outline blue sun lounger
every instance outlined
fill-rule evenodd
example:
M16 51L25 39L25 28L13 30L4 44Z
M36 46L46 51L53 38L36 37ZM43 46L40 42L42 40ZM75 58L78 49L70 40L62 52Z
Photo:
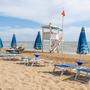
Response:
M56 67L57 68L61 70L61 75L63 75L64 71L68 70L69 68L69 70L74 69L77 67L77 64L71 64L66 63L62 64L55 64L54 67L53 71L55 71Z
M87 75L85 76L90 76L90 68L86 67L83 67L75 69L77 70L75 77L75 81L77 79L79 75L83 73Z
M66 63L62 64L56 64L53 66L57 67L68 68L75 68L76 64L73 64Z
M78 66L77 64L71 64L65 63L63 64L55 64L54 67L53 71L55 71L56 67L57 68L61 70L61 75L59 76L63 75L64 71L73 69L77 72L74 73L76 73L74 79L76 80L80 74L86 74L86 76L90 76L90 68L82 66Z

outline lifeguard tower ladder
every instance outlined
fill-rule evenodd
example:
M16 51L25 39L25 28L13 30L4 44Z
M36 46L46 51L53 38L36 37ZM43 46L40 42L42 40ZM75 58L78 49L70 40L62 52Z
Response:
M44 51L44 47L46 46L46 42L44 41L48 41L49 43L48 48L49 46L49 52L55 52L55 51L59 52L59 47L62 41L63 35L62 29L58 28L60 27L52 26L52 25L50 22L49 25L42 26L42 40L43 46L42 47L42 51Z

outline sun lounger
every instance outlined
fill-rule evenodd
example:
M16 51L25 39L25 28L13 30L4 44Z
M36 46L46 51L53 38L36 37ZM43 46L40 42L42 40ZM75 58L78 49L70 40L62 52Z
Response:
M64 64L56 64L55 63L54 68L53 70L54 72L57 67L61 72L61 77L63 75L64 71L68 70L72 69L70 70L75 70L76 72L75 71L75 75L74 79L76 80L80 74L83 74L87 76L90 76L90 68L83 66L79 66L76 64L70 64L66 63Z
M63 63L65 64L56 64L53 66L57 67L68 68L73 68L77 65L75 64Z
M33 66L35 64L40 64L41 60L40 57L40 53L35 53L34 55L35 57L31 59L33 60L30 60L30 63L32 63L31 66Z
M20 61L18 62L21 64L30 65L30 63L32 67L34 64L40 64L41 60L42 59L37 59L29 57L22 57Z
M40 55L36 53L34 58L28 57L29 56L23 57L22 56L20 63L22 64L26 64L27 65L31 64L32 67L34 64L41 64L39 63L43 60L41 58L40 60Z
M31 60L31 57L22 57L20 63L20 64L24 64L28 65L30 60Z
M28 62L31 63L32 63L31 66L36 65L41 63L42 59L37 59L33 58L33 59Z
M90 76L90 68L86 67L78 67L77 69L76 67L76 72L77 70L75 77L75 81L77 79L80 74L84 74L85 75L86 73L86 76Z
M14 48L8 49L6 51L7 53L16 54L21 54L24 50L24 48L20 47L16 48Z
M20 57L21 57L21 54L12 54L2 53L1 55L0 53L0 58L7 60L17 59L15 58Z
M64 72L64 71L74 69L77 67L77 64L71 64L65 63L63 64L55 64L54 67L53 71L55 71L56 68L60 69L61 73L62 76Z

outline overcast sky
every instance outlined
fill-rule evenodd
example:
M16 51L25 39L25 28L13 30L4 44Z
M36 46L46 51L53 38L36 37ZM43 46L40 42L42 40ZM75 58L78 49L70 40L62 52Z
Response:
M13 33L15 33L19 41L25 40L27 41L34 40L36 36L37 32L41 30L41 25L48 24L50 22L54 25L61 27L61 14L62 10L65 10L64 25L64 40L67 41L77 41L79 36L80 31L83 25L85 28L86 32L88 41L90 41L90 6L90 0L0 0L0 37L4 40L10 40L12 36Z

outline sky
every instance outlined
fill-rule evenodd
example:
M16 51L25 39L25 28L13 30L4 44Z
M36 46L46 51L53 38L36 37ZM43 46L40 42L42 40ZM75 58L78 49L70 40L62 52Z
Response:
M2 40L4 41L8 40L7 41L11 40L12 34L15 33L18 41L31 41L35 40L36 36L38 31L41 31L41 26L49 24L50 21L53 25L61 27L62 19L61 13L63 9L65 11L64 24L64 29L63 27L64 33L64 41L77 41L79 37L80 31L82 27L85 27L87 38L89 42L90 40L90 5L90 0L0 0L0 38L4 39Z

